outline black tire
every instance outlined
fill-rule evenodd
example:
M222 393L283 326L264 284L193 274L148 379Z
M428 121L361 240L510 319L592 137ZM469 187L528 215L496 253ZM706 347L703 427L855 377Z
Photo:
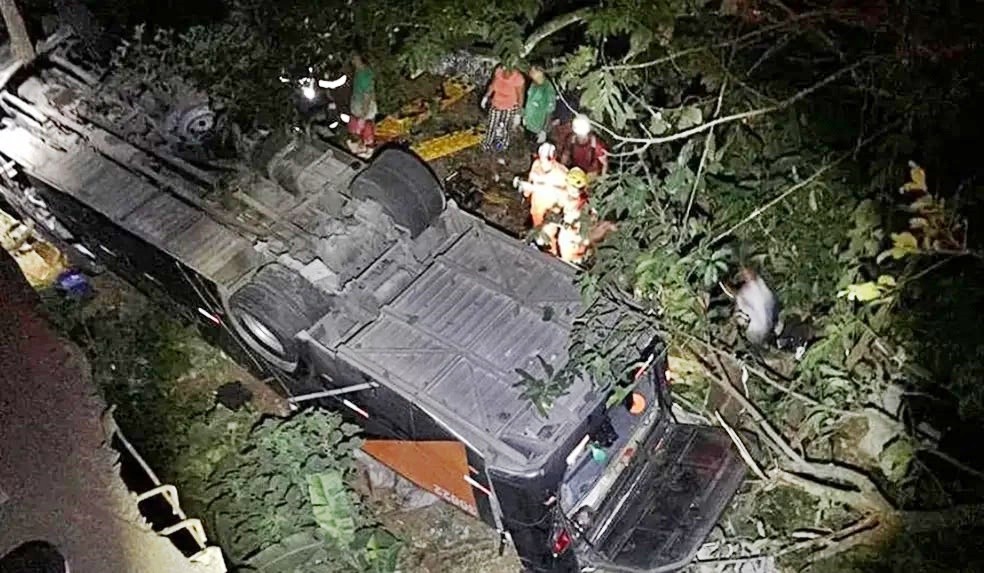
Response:
M300 344L296 337L297 333L310 327L325 314L330 306L330 298L317 289L298 273L278 264L272 264L263 268L244 286L231 295L228 306L235 328L251 348L280 369L291 372L297 368L300 357Z
M396 148L382 150L371 165L354 179L350 187L353 197L373 200L380 204L389 216L398 224L408 229L412 237L416 237L428 227L442 212L446 204L445 197L438 180L426 164L418 157L407 151Z

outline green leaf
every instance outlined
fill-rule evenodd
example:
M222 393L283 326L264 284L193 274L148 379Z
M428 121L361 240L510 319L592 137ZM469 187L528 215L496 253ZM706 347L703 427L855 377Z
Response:
M341 473L336 471L331 471L307 476L309 498L311 503L315 521L331 542L343 548L349 548L355 540L356 524L352 516L356 513Z
M838 297L846 297L849 301L868 302L878 299L883 292L877 283L871 281L863 283L849 285L846 290L838 292Z
M670 130L670 125L663 117L661 113L657 113L653 118L649 125L649 131L654 135L661 135Z
M876 259L879 263L890 256L895 260L901 259L911 254L919 253L918 241L912 233L907 231L900 233L891 233L893 244L892 248L878 255Z
M402 546L398 539L385 530L377 528L360 531L357 543L365 548L365 560L371 573L390 573L396 570L398 562L399 553Z
M678 130L685 130L703 123L703 112L698 106L688 106L680 110L676 126Z
M877 280L877 285L887 287L892 287L896 286L896 279L890 275L880 275Z
M248 560L245 569L257 573L278 573L302 570L316 573L333 571L326 565L318 566L319 561L323 562L328 558L325 541L317 530L307 530L289 536L266 548Z

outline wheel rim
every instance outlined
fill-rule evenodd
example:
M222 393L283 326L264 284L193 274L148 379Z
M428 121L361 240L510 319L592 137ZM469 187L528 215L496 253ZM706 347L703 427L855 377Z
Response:
M286 351L279 339L269 328L256 318L247 312L242 312L239 317L240 322L249 334L259 343L268 350L280 357L286 356Z

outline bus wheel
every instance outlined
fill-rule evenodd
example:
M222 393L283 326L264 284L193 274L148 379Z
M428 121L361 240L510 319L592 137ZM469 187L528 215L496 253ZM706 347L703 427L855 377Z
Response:
M292 372L297 369L300 358L300 342L295 338L298 333L310 327L326 313L330 305L329 298L297 273L279 264L271 264L260 270L248 283L231 295L228 302L228 308L234 328L252 350L283 371Z

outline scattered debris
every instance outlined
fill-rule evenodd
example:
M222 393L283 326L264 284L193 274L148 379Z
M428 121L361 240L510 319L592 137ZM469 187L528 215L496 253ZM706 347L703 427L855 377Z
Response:
M432 103L424 98L418 98L403 106L398 113L387 116L377 123L375 134L378 141L382 142L402 139L409 135L412 129L432 117ZM436 108L441 111L445 111L449 109L474 90L474 85L455 79L445 79L442 84L442 95L436 98Z

